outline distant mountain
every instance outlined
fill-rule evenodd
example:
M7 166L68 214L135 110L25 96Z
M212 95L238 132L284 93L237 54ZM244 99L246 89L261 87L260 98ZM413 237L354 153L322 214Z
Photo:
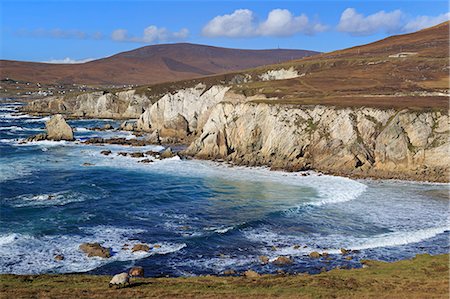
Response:
M240 70L297 59L319 53L314 51L277 49L269 50L247 50L224 48L185 43L176 44L152 45L121 53L109 57L80 64L56 64L0 60L1 72L1 79L9 78L15 80L51 84L60 83L69 84L73 83L78 84L103 85L112 84L118 85L125 84L150 84L187 79Z

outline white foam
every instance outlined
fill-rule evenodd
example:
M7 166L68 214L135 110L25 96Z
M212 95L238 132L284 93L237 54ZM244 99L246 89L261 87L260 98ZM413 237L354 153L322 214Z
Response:
M50 116L46 116L48 117L36 118L35 118L24 120L26 122L45 122L49 120L50 120ZM28 115L27 117L29 118L30 116Z
M69 203L85 201L89 197L83 194L71 191L61 191L61 192L33 195L27 194L29 195L21 195L14 198L10 200L13 206L17 207L34 206L42 206L65 205Z
M21 127L17 126L9 126L5 127L0 127L0 130L18 131L24 131L25 129Z
M19 234L11 233L12 234L0 235L0 246L12 243L17 240L20 236Z
M332 254L337 254L341 252L340 248L355 250L362 250L386 247L393 247L411 244L418 243L436 236L450 230L447 225L442 227L435 227L409 231L398 231L366 237L356 237L349 235L329 235L325 236L319 235L309 234L304 237L300 236L286 235L277 234L264 228L257 230L252 230L244 232L244 236L251 241L262 243L266 246L261 249L263 253L271 258L275 258L281 255L300 256L316 251L320 253L325 252ZM276 252L269 249L273 246L277 247ZM301 245L295 249L294 245ZM321 248L327 248L326 250Z
M432 238L438 235L450 230L450 226L445 226L443 227L439 227L427 228L414 231L400 231L389 233L377 235L373 236L369 238L363 238L355 240L353 244L349 244L349 248L358 250L369 249L381 247L389 247L398 246L421 242L421 241Z
M185 247L187 244L180 244L160 242L149 243L152 246L158 244L162 247L153 249L149 252L139 252L133 253L129 250L122 249L124 244L129 244L129 249L135 244L142 242L129 239L143 230L118 228L107 226L96 226L98 227L82 229L89 235L82 237L78 235L62 235L38 237L20 234L12 234L0 236L0 264L3 265L0 271L2 273L25 274L52 273L85 272L115 261L128 261L140 259L159 254L166 254L178 251ZM111 258L88 257L79 249L79 245L85 242L98 242L107 247L111 247L113 254ZM62 254L65 260L59 261L55 261L53 257L57 254ZM2 244L1 240L6 240Z

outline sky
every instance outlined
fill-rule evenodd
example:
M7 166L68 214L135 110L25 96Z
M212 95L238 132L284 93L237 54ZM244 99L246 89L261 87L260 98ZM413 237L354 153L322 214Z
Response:
M326 52L372 42L394 34L401 34L415 31L449 20L449 1L377 1L373 0L359 1L255 1L186 1L135 1L76 1L0 0L1 26L0 59L61 63L71 63L87 61L113 55L120 52L154 44L185 42L233 48L252 49L271 49L276 48L313 50Z

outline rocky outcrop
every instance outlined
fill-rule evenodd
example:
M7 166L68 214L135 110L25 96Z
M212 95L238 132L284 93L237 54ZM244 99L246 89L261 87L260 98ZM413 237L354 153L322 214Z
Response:
M414 179L436 181L447 181L450 162L448 132L449 134L449 116L439 111L386 110L371 108L342 108L319 106L298 106L274 105L259 103L235 103L221 102L212 110L200 136L186 149L186 154L205 159L224 159L246 165L267 165L274 169L282 169L294 171L312 169L335 174L364 177L368 176L388 178Z
M177 91L173 94L169 93L164 96L141 115L137 123L137 130L150 132L155 131L159 131L159 136L163 138L167 137L175 139L184 140L188 135L197 133L198 129L201 128L208 118L210 110L218 103L223 100L225 94L230 87L215 85L209 88L203 84L199 84L194 87L182 89Z
M111 248L107 248L102 246L98 243L84 243L79 246L80 250L87 254L88 257L96 257L107 258L111 257Z
M59 114L52 117L46 123L47 136L46 138L50 140L66 140L70 141L74 140L73 131L71 127L69 126L65 120L62 115Z
M281 68L283 69L275 70L270 70L260 75L259 78L263 81L282 80L286 79L290 79L299 77L298 71L292 67L288 69Z
M151 100L144 95L137 94L135 90L128 90L114 93L112 92L97 92L85 93L78 95L56 96L32 101L22 109L27 112L50 114L59 113L75 117L100 118L126 119L133 118L138 118L151 104Z
M23 142L33 142L45 140L49 140L58 141L62 140L73 141L74 137L72 128L68 125L62 115L59 114L52 117L46 123L46 129L47 133L41 133L29 137Z

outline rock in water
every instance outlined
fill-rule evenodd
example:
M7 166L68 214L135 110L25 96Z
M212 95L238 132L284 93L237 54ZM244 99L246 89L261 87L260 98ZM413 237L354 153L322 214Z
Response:
M66 140L70 141L74 140L73 132L72 128L68 125L62 115L58 114L54 116L47 122L46 121L47 139L52 140Z
M148 245L144 244L137 244L133 246L132 251L132 252L143 251L147 252L151 249L150 248Z
M320 258L321 256L321 254L315 251L313 252L312 252L308 255L312 258Z
M84 243L79 246L79 249L86 253L88 257L98 257L107 258L111 257L111 249L102 246L98 243Z
M273 261L273 265L274 264L279 266L292 264L292 259L290 257L284 256L279 256L278 258Z
M163 159L170 158L174 156L174 153L173 153L171 148L169 147L163 151L160 155L161 158Z
M266 256L259 256L259 260L261 264L265 264L264 265L269 263L269 258Z

